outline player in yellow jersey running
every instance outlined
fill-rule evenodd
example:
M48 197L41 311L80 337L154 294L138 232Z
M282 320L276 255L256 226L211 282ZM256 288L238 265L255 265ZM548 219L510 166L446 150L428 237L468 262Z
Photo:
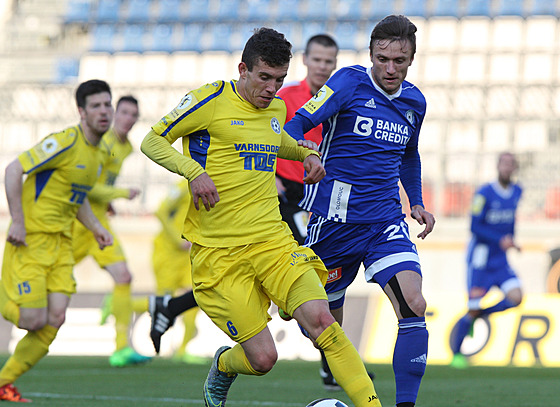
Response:
M325 174L318 153L301 146L283 130L286 114L286 105L276 94L286 77L291 56L291 45L283 35L270 28L259 28L246 43L239 66L239 80L213 82L188 93L174 109L153 127L142 143L142 151L155 162L189 180L192 197L188 207L182 236L192 242L191 254L194 291L197 303L219 328L238 344L232 348L225 346L218 349L204 386L203 395L206 406L225 406L229 388L238 374L261 376L271 370L278 357L274 341L267 324L271 318L268 312L271 301L292 315L307 331L325 353L334 377L357 407L380 406L374 387L356 350L330 312L324 287L327 272L321 260L308 247L300 247L294 239L286 223L281 220L275 183L276 157L302 161L307 172L303 182L316 184ZM183 155L171 146L178 138L183 138ZM315 144L303 140L302 145Z
M101 224L92 212L87 196L98 178L101 165L101 157L98 146L102 136L109 128L113 115L110 86L105 82L94 79L79 85L76 92L76 100L80 117L80 124L48 136L35 146L21 154L7 166L5 174L5 187L11 218L4 254L0 287L0 312L5 319L28 332L18 343L13 353L0 370L0 401L28 402L13 385L16 379L33 367L47 354L49 348L64 320L71 295L77 290L73 276L72 235L71 230L75 217L84 224L100 249L112 244L112 236ZM28 177L22 182L24 173Z
M115 283L113 294L105 298L102 320L102 324L111 312L115 317L116 341L116 349L109 359L110 366L121 367L146 362L152 358L137 353L129 344L128 336L132 313L131 283L132 279L121 244L116 237L111 248L102 251L97 248L90 233L80 224L76 222L73 233L73 246L74 256L77 263L83 260L86 256L90 255L94 258L98 265L107 271ZM133 96L123 96L117 102L113 126L103 137L100 144L100 148L105 155L105 161L101 174L90 195L92 210L107 230L112 231L107 214L112 200L119 198L134 199L140 191L134 188L118 188L114 186L124 161L131 153L133 148L128 138L128 134L138 119L139 115L138 102Z

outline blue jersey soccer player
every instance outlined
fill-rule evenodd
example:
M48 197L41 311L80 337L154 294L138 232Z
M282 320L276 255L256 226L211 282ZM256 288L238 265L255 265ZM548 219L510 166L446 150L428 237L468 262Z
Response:
M0 400L19 402L26 401L13 385L14 381L39 362L46 354L64 320L70 297L77 288L72 273L74 261L72 254L72 225L76 217L92 232L100 249L112 243L112 237L92 212L87 196L98 178L102 160L98 145L103 135L109 128L113 114L110 89L107 83L97 80L81 83L76 92L76 99L81 120L80 124L48 136L37 145L21 154L7 166L5 179L6 193L12 220L7 235L7 243L5 247L0 285L0 311L4 318L20 328L29 331L18 343L13 353L0 370ZM28 177L22 182L24 173Z
M471 226L472 238L467 249L467 281L469 297L468 306L469 310L467 314L458 321L452 343L453 359L450 365L457 368L464 368L468 366L468 360L460 351L463 340L471 328L476 318L502 311L519 305L522 300L522 294L520 282L508 262L506 253L509 248L520 250L514 240L515 214L522 192L522 188L511 179L517 168L517 161L512 153L502 153L498 160L498 181L483 185L476 193L472 203ZM499 287L504 294L504 298L496 304L484 309L480 307L481 300L493 286Z
M323 284L327 277L324 265L311 249L298 245L280 215L275 180L276 157L302 161L308 173L304 182L318 182L325 174L317 152L303 148L282 129L286 116L286 105L276 94L287 73L291 56L291 45L283 35L270 28L259 28L246 43L239 66L239 81L217 81L188 93L177 107L154 126L142 143L142 151L157 163L189 180L192 197L188 207L183 234L192 244L191 255L194 293L199 306L223 332L239 344L232 348L222 347L216 353L204 387L205 406L224 406L229 388L238 374L261 376L271 370L277 359L275 344L267 324L271 317L268 312L271 301L291 313L324 351L335 378L357 407L375 407L381 405L358 353L329 311ZM178 137L183 140L183 155L171 146ZM199 210L200 200L207 210Z
M426 227L418 236L424 238L432 230L435 220L423 207L418 139L426 108L426 102L421 92L412 84L404 80L415 55L415 26L405 16L388 16L378 23L371 33L370 48L372 67L352 66L340 69L296 115L285 127L286 131L298 139L312 127L323 124L323 140L319 148L327 174L320 183L306 186L301 206L312 213L306 242L324 262L329 271L329 279L326 286L331 312L341 323L346 289L356 277L360 264L364 263L366 280L380 285L390 300L397 315L399 328L393 361L396 383L396 401L398 406L414 406L426 364L428 337L424 316L426 304L421 291L422 276L416 247L411 241L400 203L398 182L400 178L411 203L411 216Z

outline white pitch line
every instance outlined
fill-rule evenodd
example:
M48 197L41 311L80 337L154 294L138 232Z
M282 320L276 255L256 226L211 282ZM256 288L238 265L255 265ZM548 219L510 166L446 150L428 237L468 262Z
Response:
M26 392L26 396L32 397L60 399L94 400L105 400L130 401L132 402L147 401L159 403L186 403L197 404L201 402L201 399L191 399L171 398L165 397L161 398L153 397L139 397L117 396L89 395L76 395L64 394L42 393L38 393ZM236 405L245 406L249 405L256 406L282 406L287 407L291 406L296 407L301 407L302 404L279 402L240 401L228 400L228 405Z

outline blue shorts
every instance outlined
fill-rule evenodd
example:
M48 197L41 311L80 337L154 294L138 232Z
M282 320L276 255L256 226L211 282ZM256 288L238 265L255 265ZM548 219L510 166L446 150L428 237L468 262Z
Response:
M520 283L515 273L508 263L507 258L504 252L494 250L486 244L478 243L475 244L471 242L468 249L467 264L467 285L469 293L473 287L482 288L486 291L490 290L494 286L498 287L503 291L507 293L510 289L519 287Z
M331 221L313 214L308 225L308 235L305 245L311 247L324 263L328 270L329 274L325 288L329 297L330 309L340 308L343 304L346 289L356 278L360 265L364 264L366 281L370 283L377 282L383 289L390 279L400 271L411 270L421 274L419 259L415 246L410 239L407 224L404 220L404 215L400 216L389 221L370 224L350 224Z

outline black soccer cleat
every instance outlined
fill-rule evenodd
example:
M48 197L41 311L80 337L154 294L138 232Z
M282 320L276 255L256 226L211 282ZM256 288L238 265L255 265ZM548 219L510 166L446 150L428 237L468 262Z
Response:
M151 323L150 336L154 346L156 353L159 353L162 335L174 324L175 317L171 316L168 307L169 300L173 297L169 295L161 296L152 296L149 297L149 313L151 317Z

